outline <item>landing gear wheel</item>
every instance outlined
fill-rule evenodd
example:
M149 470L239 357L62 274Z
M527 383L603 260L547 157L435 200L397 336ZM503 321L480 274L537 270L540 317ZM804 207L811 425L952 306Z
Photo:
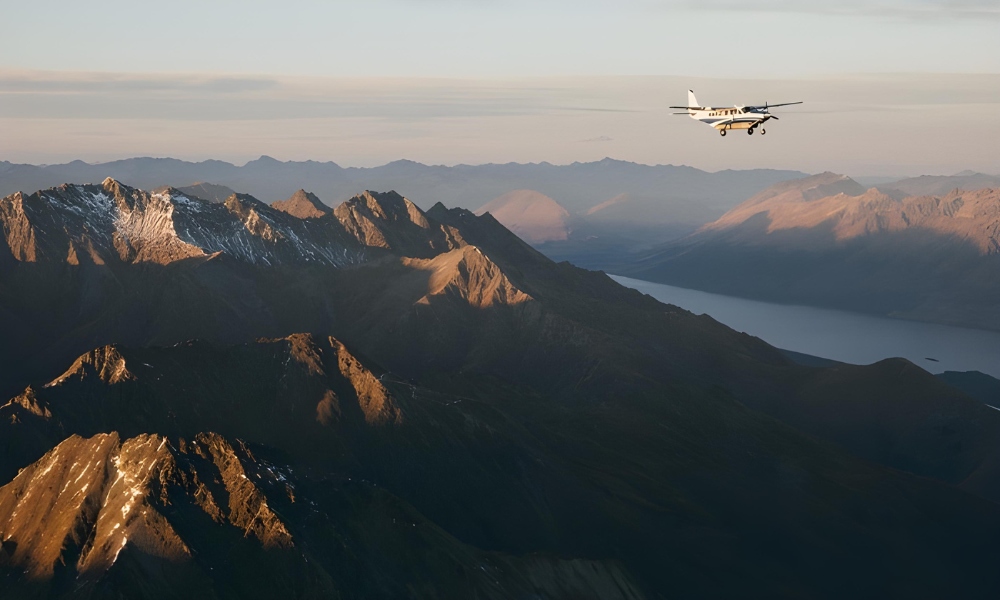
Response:
M750 128L747 130L748 134L749 135L753 135L754 131L754 128Z
M765 135L766 134L766 130L762 128L761 131L761 135Z
M725 137L727 133L725 129L720 129L720 135L724 137Z

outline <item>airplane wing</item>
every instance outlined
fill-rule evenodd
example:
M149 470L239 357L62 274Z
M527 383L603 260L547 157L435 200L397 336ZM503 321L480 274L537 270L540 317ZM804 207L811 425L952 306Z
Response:
M803 104L802 100L797 102L795 102L772 104L767 104L760 106L744 107L748 110L752 109L771 108L792 105L799 104Z

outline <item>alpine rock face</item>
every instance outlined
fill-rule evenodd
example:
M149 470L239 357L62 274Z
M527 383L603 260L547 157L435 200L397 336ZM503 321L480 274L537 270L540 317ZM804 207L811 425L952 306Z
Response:
M147 193L108 179L100 185L65 185L28 196L18 193L3 199L0 205L8 251L15 260L23 262L65 261L72 265L84 261L96 264L149 262L164 265L180 260L207 257L221 252L251 264L318 263L337 267L365 261L364 249L333 219L321 223L298 219L274 209L247 195L234 194L220 204L189 197L171 188L159 193Z
M58 571L71 573L80 583L76 589L93 586L120 562L146 562L150 571L140 573L153 583L159 569L183 573L192 569L197 548L170 523L177 512L193 511L203 521L231 527L266 550L289 550L295 547L287 527L269 506L265 494L248 476L267 474L272 481L280 475L257 464L246 448L232 446L218 435L202 434L175 447L159 435L142 435L123 441L114 432L85 439L72 435L22 471L0 491L0 532L5 550L4 563L24 571L28 581L53 581ZM122 553L135 555L125 560Z
M577 598L935 596L990 597L1000 588L995 562L1000 555L1000 413L901 359L865 366L802 367L760 340L621 286L605 275L547 259L489 215L436 204L426 212L397 193L364 192L327 211L303 193L275 207L237 193L216 204L167 189L153 194L108 180L100 185L71 185L4 198L0 211L0 595L15 598L342 597ZM839 180L821 184L818 194L854 192Z

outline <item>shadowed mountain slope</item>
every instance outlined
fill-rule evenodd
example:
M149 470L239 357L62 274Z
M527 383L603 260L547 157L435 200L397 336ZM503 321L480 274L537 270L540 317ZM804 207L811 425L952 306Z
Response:
M422 576L397 571L420 563L436 574L439 589L456 589L470 554L504 574L498 589L513 594L519 583L550 573L544 597L581 597L582 589L611 590L623 597L664 596L667 589L779 596L774 580L830 598L849 591L897 595L954 585L975 595L992 579L975 576L958 584L951 575L981 567L998 556L991 533L1000 523L997 506L931 483L848 458L726 398L685 386L649 386L606 403L562 401L486 377L456 374L414 384L384 371L378 377L334 340L296 336L226 349L197 344L137 350L106 348L87 354L54 381L2 409L5 440L39 435L39 450L63 436L101 431L164 431L167 437L127 441L161 453L131 459L145 470L129 475L123 500L112 487L94 519L96 536L117 524L117 504L135 496L137 514L150 503L161 540L173 540L177 548L197 548L196 563L224 588L245 586L238 564L221 575L204 567L217 565L218 550L179 528L199 515L219 541L252 525L278 537L270 544L259 536L242 542L243 553L285 556L281 569L313 570L303 580L322 583L348 596ZM59 447L0 491L0 500L60 489L51 502L76 502L92 457ZM50 517L44 530L25 529L12 519L10 564L51 564L58 553L42 561L36 547L62 548L65 536ZM363 564L346 552L323 557L323 536L334 534L352 549L373 542L354 533L372 518L378 531L405 515L405 534L395 522L378 542L391 550ZM115 545L137 553L143 541L124 534L113 539L90 575L101 585L115 590ZM360 514L356 507L336 517L326 512L366 492L387 498ZM364 419L364 394L392 408L393 419ZM308 514L334 519L329 532L305 530L300 507ZM444 538L418 542L440 528L470 545L495 552L490 555ZM446 553L418 560L407 552L416 542ZM82 573L92 551L85 550L69 564ZM221 479L223 488L199 492L198 483ZM190 562L180 549L168 562L181 568ZM198 455L234 475L199 467ZM195 433L204 424L218 426L219 437ZM114 461L115 441L97 436ZM583 580L573 565L582 563L593 573ZM252 517L266 503L274 518ZM853 581L836 581L842 568L854 573ZM167 488L168 503L159 508L163 492L145 480ZM243 472L253 486L235 491ZM722 573L709 585L698 574ZM363 571L345 586L345 571ZM883 557L907 555L906 565ZM125 521L130 531L147 523ZM830 551L807 540L824 539ZM369 568L386 575L371 581ZM53 514L41 504L33 514ZM35 546L22 545L30 531ZM177 581L199 581L187 573ZM765 578L758 569L771 562Z
M589 560L568 561L538 556L523 560L470 548L438 529L407 504L374 485L337 474L304 475L259 457L243 442L232 443L215 433L201 433L185 440L145 434L123 441L114 432L85 439L72 435L0 489L0 534L5 539L0 554L0 572L7 571L4 588L10 596L183 598L280 597L352 598L402 595L501 598L541 591L548 597L599 598L642 598L617 565ZM9 569L27 572L12 584Z
M605 275L550 261L491 217L437 205L425 212L395 193L358 195L324 217L300 219L240 195L196 212L174 196L149 195L111 182L96 190L72 186L4 200L6 258L0 260L0 317L33 333L28 338L2 339L8 402L0 410L3 494L25 495L35 475L18 481L18 468L47 469L46 453L74 434L99 441L116 431L122 448L144 433L167 443L154 462L226 482L222 467L199 466L185 449L211 430L240 458L243 469L291 538L292 550L282 549L289 572L301 573L301 595L457 597L664 597L685 596L796 597L990 595L1000 586L993 564L1000 556L1000 510L994 501L1000 415L904 361L850 368L800 367L760 340L622 287ZM208 518L196 492L162 476L176 514L152 503L193 556L193 567L170 580L196 586L206 571L218 596L239 597L252 585L238 579L275 552L250 535L233 546L250 558L218 573L216 542L241 529L223 508L204 542L183 525ZM23 539L4 549L2 585L28 593L35 584L65 596L60 581L76 578L80 555L69 544L59 566L36 581L23 578L22 560L47 565L51 556L17 554ZM129 545L96 582L94 598L135 592L150 562ZM188 258L150 251L159 260L129 260L114 251L118 237L141 249L184 242L201 253ZM59 250L85 239L103 261L73 263ZM169 216L175 228L124 228L126 213L143 224L155 214ZM313 254L335 240L351 261L319 260ZM75 457L45 489L79 476ZM60 530L17 529L61 546ZM87 203L102 194L114 200L99 219ZM76 540L99 531L85 518ZM277 577L259 587L264 596L281 583ZM19 249L34 235L34 259ZM285 479L263 474L263 460ZM188 569L180 553L169 564Z
M954 371L946 371L936 376L952 386L961 390L968 395L988 405L1000 410L1000 380L977 371L960 372Z

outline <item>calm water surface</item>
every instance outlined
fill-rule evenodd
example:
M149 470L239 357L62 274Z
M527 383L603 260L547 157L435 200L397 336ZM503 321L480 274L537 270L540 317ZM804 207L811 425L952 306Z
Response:
M612 277L619 283L698 314L706 313L732 328L756 336L777 347L854 364L869 364L888 357L903 357L933 373L977 370L1000 378L1000 332L996 332L892 319L821 308L775 304L720 295L616 276Z

